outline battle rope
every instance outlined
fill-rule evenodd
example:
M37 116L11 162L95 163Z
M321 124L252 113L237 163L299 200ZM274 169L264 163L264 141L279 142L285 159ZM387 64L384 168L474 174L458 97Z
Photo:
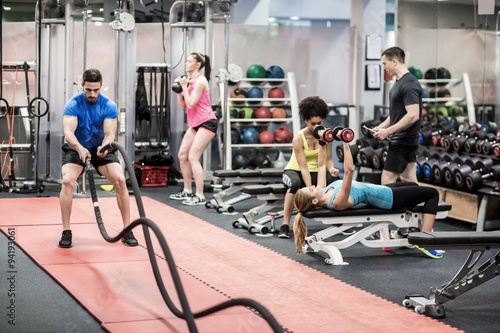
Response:
M187 321L190 333L198 332L194 319L203 317L230 307L237 306L243 306L251 308L262 316L275 332L285 332L271 313L263 306L259 303L251 299L241 298L232 299L206 309L197 313L191 312L186 295L179 276L175 263L168 246L166 240L158 226L151 220L146 217L135 172L124 148L115 141L101 148L102 152L114 148L118 149L122 157L128 173L129 173L133 191L140 217L122 230L117 236L113 237L109 236L104 225L98 202L95 183L93 178L92 165L89 159L86 160L86 172L98 227L103 238L108 242L114 243L118 241L124 236L138 225L142 225L144 235L149 258L158 288L168 308L174 315ZM167 263L182 307L182 311L175 306L166 289L154 254L149 228L153 231L160 245Z

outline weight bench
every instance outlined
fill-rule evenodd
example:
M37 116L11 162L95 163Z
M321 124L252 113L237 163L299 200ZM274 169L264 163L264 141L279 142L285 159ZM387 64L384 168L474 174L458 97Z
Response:
M243 187L243 193L252 197L254 197L261 201L266 201L242 214L244 215L232 223L234 228L242 227L248 229L249 232L253 234L258 233L264 235L270 232L273 233L276 231L274 224L275 219L283 216L283 212L284 200L287 189L284 184L270 184L266 185L248 185ZM275 209L276 207L280 208L279 212L272 214L261 215ZM271 229L264 225L271 222Z
M431 248L447 249L451 250L460 249L464 249L471 250L464 264L451 280L440 287L431 288L430 297L426 298L420 294L408 294L403 301L403 305L408 308L413 307L415 311L433 318L445 318L445 312L443 304L454 299L468 291L482 284L499 275L500 271L500 252L487 252L486 260L479 262L487 250L496 249L500 249L500 231L472 232L436 232L428 233L418 232L409 234L408 240L410 244Z
M359 242L365 246L374 248L391 247L403 247L408 245L408 240L405 238L391 240L389 226L394 225L399 228L403 228L418 227L422 212L422 204L409 210L392 210L373 208L367 206L341 211L336 211L325 209L314 210L303 213L304 217L310 218L332 226L330 226L307 237L303 246L303 252L325 252L329 257L325 259L325 263L335 265L345 265L349 263L344 261L340 250L347 248ZM343 236L344 231L360 224L362 225L360 230L338 241L324 241L333 236ZM448 216L451 205L443 202L439 204L436 219L442 219ZM378 239L369 238L376 233L379 235Z
M242 191L244 186L251 184L258 184L281 183L283 170L281 169L263 168L261 169L250 169L228 170L217 170L213 172L213 176L218 183L213 187L222 187L227 184L229 187L214 194L212 199L204 205L208 208L215 208L218 213L226 212L233 213L234 209L233 205L237 203L251 198L252 196L246 193L241 193L235 197L234 195Z

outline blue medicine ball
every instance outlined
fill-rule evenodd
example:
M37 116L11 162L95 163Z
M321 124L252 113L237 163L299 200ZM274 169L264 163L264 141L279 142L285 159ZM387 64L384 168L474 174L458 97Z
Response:
M243 129L241 133L241 139L242 143L247 144L257 144L259 139L259 134L257 130L252 127L243 128Z
M247 91L247 98L251 99L254 98L263 98L263 91L258 87L254 87L256 86L252 87ZM249 104L256 104L260 103L260 101L248 101Z
M285 74L283 70L280 66L272 65L266 71L266 78L271 79L280 79L285 78ZM282 81L269 81L269 84L272 85L278 85L282 83Z

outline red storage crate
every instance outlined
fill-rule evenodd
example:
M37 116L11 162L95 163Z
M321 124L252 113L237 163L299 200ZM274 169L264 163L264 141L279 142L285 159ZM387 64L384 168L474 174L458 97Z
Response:
M139 186L144 187L154 187L167 186L168 182L168 172L169 166L149 166L137 163L134 163L135 173Z

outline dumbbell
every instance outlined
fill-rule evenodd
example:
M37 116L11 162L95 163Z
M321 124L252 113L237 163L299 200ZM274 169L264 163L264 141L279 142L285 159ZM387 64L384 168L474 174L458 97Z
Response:
M497 158L500 157L500 143L495 143L497 144L492 145L492 149L493 153Z
M358 161L357 160L358 153L361 147L355 144L353 144L349 146L350 148L351 154L354 162ZM343 162L344 160L344 152L343 145L340 145L336 146L336 154L340 162Z
M313 136L317 139L318 139L320 144L324 146L327 142L331 142L335 140L334 136L333 135L333 130L325 127L321 125L318 125L314 127L313 132Z
M466 176L465 181L465 187L469 190L475 190L480 188L483 186L484 180L492 180L496 181L500 180L500 165L491 166L487 172L483 174L479 171L472 172L472 173ZM498 184L497 187L498 189Z
M355 136L353 130L349 128L345 128L338 126L333 129L333 134L334 140L336 140L348 143L352 141L354 141L353 140Z
M370 146L368 146L361 149L360 149L358 154L361 165L365 167L370 168L372 167L372 158L375 153L375 149Z
M174 82L171 87L172 91L173 91L178 94L182 92L183 91L182 87L179 82ZM185 75L181 75L181 77L185 78L187 76Z
M488 133L486 139L481 142L481 153L485 155L489 155L489 154L493 153L493 145L499 142L500 142L500 138L495 135L497 134L492 133Z
M354 138L354 133L351 128L336 127L333 129L326 128L321 125L317 125L313 130L313 136L320 141L331 142L335 140L346 142L351 142Z
M478 157L471 158L465 158L464 163L453 170L454 183L456 188L461 189L466 185L465 180L466 176L471 174L475 172L484 172L493 166L493 160L489 158L487 159L481 159Z
M387 146L383 146L374 150L371 160L372 165L374 169L382 169L385 163L386 158L387 156L388 148Z

